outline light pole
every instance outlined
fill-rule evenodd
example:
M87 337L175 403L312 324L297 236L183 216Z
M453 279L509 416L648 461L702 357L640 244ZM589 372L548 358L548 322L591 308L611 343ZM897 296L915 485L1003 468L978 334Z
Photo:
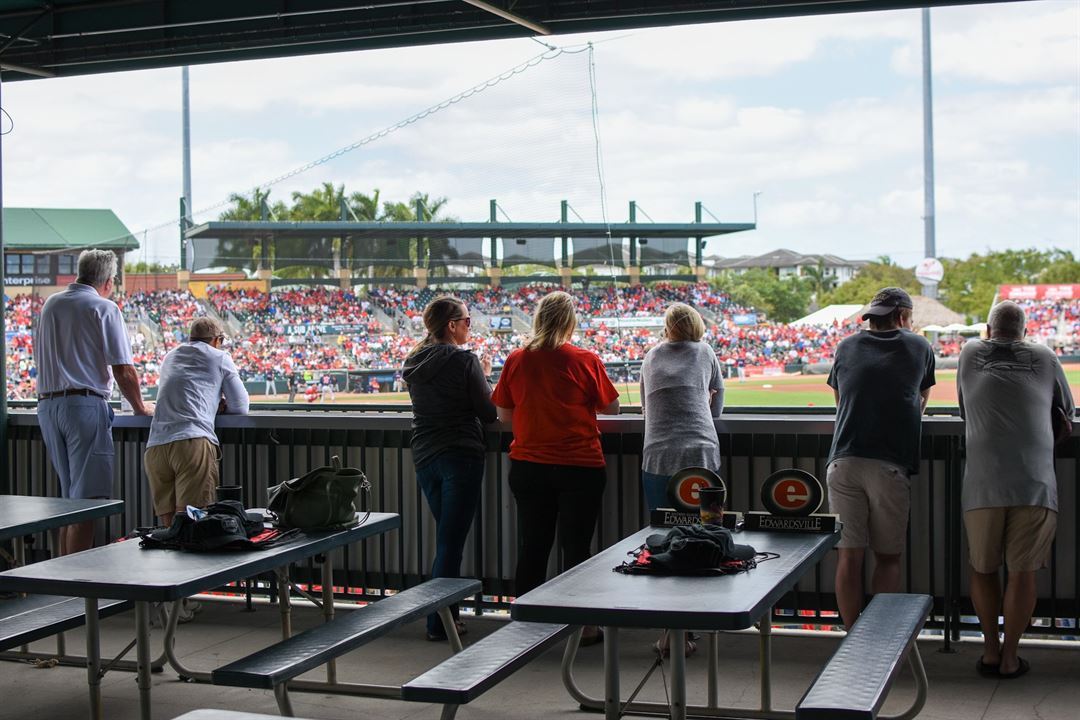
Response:
M755 227L757 225L758 219L758 211L757 200L758 196L762 195L764 191L757 191L753 193L753 214Z

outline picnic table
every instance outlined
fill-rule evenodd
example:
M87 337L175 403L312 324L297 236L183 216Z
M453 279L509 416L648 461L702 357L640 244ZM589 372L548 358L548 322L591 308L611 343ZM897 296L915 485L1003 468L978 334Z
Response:
M0 542L12 540L15 565L26 564L24 536L44 532L54 531L69 525L119 514L123 511L124 504L121 500L60 498L19 495L0 495ZM66 655L63 633L57 633L57 655L60 659ZM6 613L0 601L0 618L6 617ZM20 656L28 649L24 647L14 656ZM43 598L43 606L51 602ZM54 537L53 544L58 547ZM28 603L19 603L21 607Z
M10 539L16 539L16 553L20 552L21 544L19 540L26 535L43 532L73 524L121 513L125 504L121 500L60 498L14 495L0 495L0 542Z
M100 689L101 671L97 598L110 598L134 601L140 713L141 720L151 720L151 655L149 623L152 603L174 603L164 638L167 661L183 676L192 676L192 672L180 665L172 651L172 640L176 627L179 604L183 598L268 571L278 571L283 635L290 634L288 566L318 555L325 555L323 588L324 614L333 615L332 582L325 582L331 566L329 555L333 550L400 527L400 515L372 512L363 522L344 530L303 533L278 545L255 551L200 553L140 548L138 540L120 542L0 573L0 591L10 591L59 594L85 598L87 613L87 671L91 720L103 718Z
M618 720L622 712L667 713L675 720L683 720L695 711L711 716L738 716L746 710L717 707L718 631L742 630L758 624L760 660L760 707L751 713L758 718L791 718L794 713L771 710L771 609L839 541L839 532L827 534L744 532L735 533L736 543L752 545L759 553L776 553L779 557L762 562L753 570L732 575L682 576L629 575L613 572L649 535L666 530L646 527L517 599L510 608L514 620L579 625L597 625L604 628L604 700L590 696L577 686L572 676L579 632L572 637L563 661L563 681L572 697L584 707L604 710L607 720ZM618 628L662 628L670 631L671 663L670 708L658 703L635 702L624 707L620 693ZM688 630L708 631L708 706L687 708L686 699L685 657L681 651Z

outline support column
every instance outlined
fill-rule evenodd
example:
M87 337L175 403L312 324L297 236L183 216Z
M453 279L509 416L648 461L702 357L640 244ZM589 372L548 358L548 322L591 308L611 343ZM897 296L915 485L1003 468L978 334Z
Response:
M414 270L414 276L416 279L416 287L421 290L427 287L428 283L428 268L416 267Z
M560 273L562 286L569 291L572 286L572 282L573 272L571 268L567 267L560 268Z
M179 270L177 273L177 281L178 289L182 291L189 289L190 277L191 273L187 270Z
M261 268L256 271L256 279L263 282L262 291L267 294L270 294L272 285L271 286L272 270L268 268Z
M493 288L497 288L501 286L502 269L498 267L489 267L486 274L490 280L490 286Z
M338 276L340 289L348 291L352 288L352 282L351 271L345 268L340 268L338 272Z

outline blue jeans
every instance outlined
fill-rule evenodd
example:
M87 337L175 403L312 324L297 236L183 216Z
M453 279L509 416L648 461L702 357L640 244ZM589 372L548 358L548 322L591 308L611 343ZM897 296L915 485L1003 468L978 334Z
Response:
M642 470L641 475L642 486L646 503L650 511L662 507L670 507L671 503L668 498L667 491L668 484L672 476L655 474Z
M484 472L483 458L461 455L446 452L416 469L416 477L436 522L436 550L431 573L433 577L459 578L465 542L478 507ZM426 625L429 635L441 636L445 633L437 614L430 614ZM457 607L453 606L453 613L457 618Z

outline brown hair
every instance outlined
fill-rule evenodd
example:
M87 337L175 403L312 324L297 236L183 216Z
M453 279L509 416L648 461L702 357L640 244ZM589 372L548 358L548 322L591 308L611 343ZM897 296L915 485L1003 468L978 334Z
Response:
M465 303L460 299L450 296L442 296L432 299L425 308L423 314L423 321L427 334L409 353L408 357L411 357L423 349L433 345L445 338L449 322L460 318L464 316L466 309Z
M555 291L543 297L538 304L533 318L532 335L524 347L525 350L556 349L568 341L572 336L576 324L575 303L572 296L562 291Z
M667 339L672 342L687 341L699 342L704 335L706 330L704 322L699 312L687 304L677 302L670 305L665 314L665 331Z

